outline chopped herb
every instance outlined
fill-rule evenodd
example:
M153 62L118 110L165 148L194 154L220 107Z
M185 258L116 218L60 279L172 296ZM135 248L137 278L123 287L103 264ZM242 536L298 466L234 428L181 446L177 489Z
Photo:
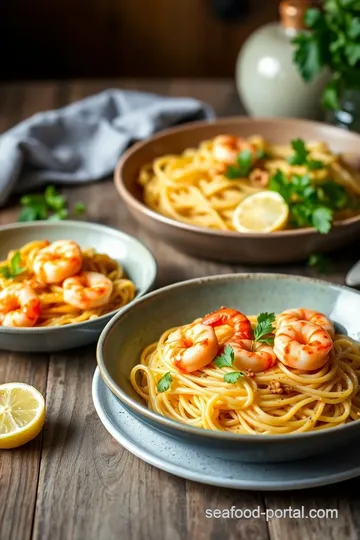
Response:
M235 357L233 348L228 344L225 348L223 353L214 360L214 364L219 368L226 367L233 367L233 364ZM224 381L232 384L236 383L239 378L245 374L239 371L232 372L224 374Z
M235 165L229 165L225 173L225 176L230 179L242 178L248 176L251 169L252 163L252 154L249 149L244 149L238 156L236 162L238 163Z
M289 164L294 165L302 166L307 166L311 170L321 169L325 167L324 163L319 160L314 160L309 157L309 152L306 147L305 143L302 139L298 138L299 139L294 139L291 143L294 153L287 160Z
M257 159L265 159L269 157L265 150L261 149L259 149L256 154Z
M19 251L17 251L12 257L10 261L10 264L4 267L0 268L0 274L2 274L6 279L10 279L15 277L25 272L26 271L26 267L22 267L21 264L21 256Z
M224 375L224 381L231 384L235 384L238 380L239 378L244 376L244 373L239 371L234 371L236 372L231 372Z
M161 393L167 391L170 387L173 380L170 372L168 372L158 381L157 386L157 391Z
M330 272L331 268L331 262L329 258L322 254L318 254L314 253L315 254L310 255L307 265L315 269L319 274L327 274Z
M66 197L57 192L54 186L51 185L46 187L44 194L33 194L25 195L19 200L22 207L18 217L18 221L52 220L62 220L67 218L69 214ZM85 210L85 205L81 202L76 202L74 209L74 214L82 214Z
M254 330L254 335L256 343L257 342L265 343L269 345L273 345L273 337L268 335L272 333L274 328L273 324L276 318L275 313L269 313L265 312L258 315L257 324Z
M235 357L233 348L229 345L228 344L225 348L223 353L214 360L214 364L219 368L224 367L232 367L234 360Z
M351 206L351 198L347 193L344 187L337 184L331 179L319 185L314 184L308 174L302 175L294 175L288 178L284 172L278 170L271 178L269 184L269 189L280 193L289 207L290 215L290 223L295 227L301 227L312 226L317 229L320 233L325 234L331 229L334 212Z

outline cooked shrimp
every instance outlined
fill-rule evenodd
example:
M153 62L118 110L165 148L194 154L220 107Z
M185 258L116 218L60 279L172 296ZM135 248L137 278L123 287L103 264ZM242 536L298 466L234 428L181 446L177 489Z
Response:
M208 325L214 327L225 325L229 326L233 329L234 333L238 339L253 339L253 332L251 324L249 320L245 315L238 311L230 308L222 307L222 308L207 315L201 320L202 324Z
M219 345L215 332L211 326L205 325L197 322L196 324L183 326L179 328L170 334L165 344L164 351L165 355L170 355L172 361L177 368L186 373L190 373L201 369L212 362L218 353Z
M113 289L112 281L102 274L95 272L81 272L75 276L67 278L63 283L63 293L65 302L81 310L92 309L103 306L108 303Z
M36 323L40 314L40 301L38 297L30 286L18 283L11 285L0 292L0 326L15 327L33 327Z
M43 283L61 283L67 278L76 274L80 271L82 264L82 256L80 246L72 241L66 240L59 240L40 250L34 258L33 265L33 270L38 280Z
M243 139L242 138L230 135L219 135L214 139L213 144L213 155L216 160L223 163L230 164L234 163L237 157L241 151L245 150L249 150L253 155L255 152L255 147Z
M229 341L226 344L231 346L234 352L234 364L238 369L243 370L249 369L256 373L268 370L275 365L277 359L272 347L263 343L258 343L248 339L243 340Z
M289 309L278 315L277 320L277 327L280 327L296 321L302 320L310 322L317 324L327 331L331 338L334 339L335 335L335 331L333 323L323 314L319 312L303 308L298 309Z
M333 342L326 330L316 323L299 320L277 329L274 340L274 351L279 361L289 367L305 371L314 371L324 366L329 358L329 354L333 346Z

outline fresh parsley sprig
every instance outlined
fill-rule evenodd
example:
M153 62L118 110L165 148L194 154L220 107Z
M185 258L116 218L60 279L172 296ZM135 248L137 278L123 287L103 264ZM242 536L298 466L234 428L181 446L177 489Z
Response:
M314 253L310 255L310 256L307 263L309 267L313 268L318 274L322 274L324 275L328 274L331 270L332 266L331 260L326 256L322 254L318 253Z
M214 360L215 366L220 368L225 367L233 367L233 363L235 358L234 350L229 344L224 348L224 352ZM234 372L229 372L224 375L224 381L228 383L233 384L237 382L240 377L244 376L244 373L240 371L232 371Z
M360 64L360 0L324 0L321 9L311 7L307 9L304 19L306 30L296 35L293 41L295 46L294 53L294 61L298 68L299 72L305 81L310 81L326 67L331 74L331 78L323 93L322 100L323 106L330 109L337 109L339 105L339 99L343 88L360 88L359 72Z
M271 178L269 184L269 189L280 193L289 207L290 215L290 223L296 227L301 227L312 226L323 234L328 233L331 228L333 220L334 212L351 206L351 200L344 187L337 184L332 180L328 180L321 184L315 185L308 174L302 176L294 175L290 178L279 169Z
M236 160L236 165L229 165L225 173L225 176L230 179L233 179L247 177L251 169L252 165L252 153L247 149L243 149L239 154Z
M293 150L293 154L287 159L288 163L292 165L305 166L310 170L314 170L321 169L325 167L324 163L319 160L315 160L309 157L310 152L306 147L305 143L302 139L298 138L293 140L291 144Z
M254 338L255 342L265 343L268 345L273 345L274 337L271 335L274 329L273 322L274 324L276 317L274 313L263 312L265 313L260 313L257 319L257 324L254 329Z
M67 201L65 197L56 191L55 186L49 185L43 194L33 194L25 195L19 200L22 207L18 217L18 221L54 220L63 220L67 218L69 214L69 210ZM79 215L85 212L85 205L81 202L77 202L74 207L74 213Z
M21 256L19 251L15 252L11 259L9 264L0 268L0 274L7 279L11 279L25 272L26 271L26 267L21 266Z
M168 372L162 377L161 377L157 384L157 389L159 393L160 393L167 391L171 386L172 381L173 383L173 379L170 372Z

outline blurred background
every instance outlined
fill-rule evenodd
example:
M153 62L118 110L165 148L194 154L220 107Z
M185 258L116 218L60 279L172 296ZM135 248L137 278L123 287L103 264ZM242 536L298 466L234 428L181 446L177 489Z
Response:
M232 77L237 56L240 48L248 36L258 27L278 18L278 0L42 0L2 0L0 10L0 41L3 51L1 80L98 77Z

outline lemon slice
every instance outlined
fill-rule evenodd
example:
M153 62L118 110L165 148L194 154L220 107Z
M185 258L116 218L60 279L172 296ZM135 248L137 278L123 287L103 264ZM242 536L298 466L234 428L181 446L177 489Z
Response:
M288 206L283 198L279 193L271 191L262 191L249 196L240 203L234 211L232 220L234 228L238 231L248 233L253 232L266 233L281 230L285 228L287 224L289 214L289 210Z
M0 384L0 449L9 449L18 447L30 441L40 433L45 421L45 402L41 393L32 386L22 383L17 383Z

